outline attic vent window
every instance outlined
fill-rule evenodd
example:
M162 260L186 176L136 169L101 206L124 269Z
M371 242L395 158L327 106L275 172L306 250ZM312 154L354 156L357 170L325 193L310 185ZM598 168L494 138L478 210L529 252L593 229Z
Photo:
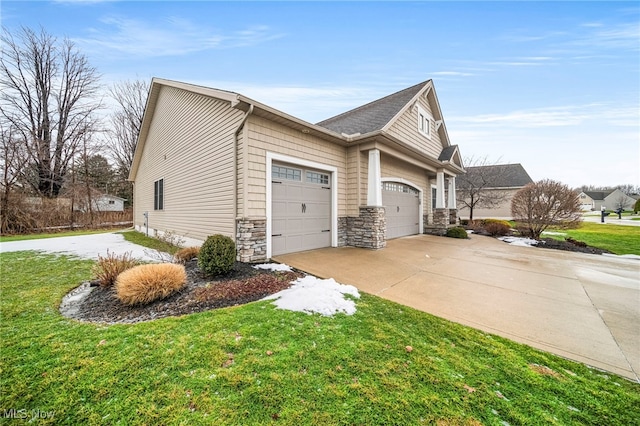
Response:
M418 107L418 129L420 133L428 138L431 138L431 124L432 118L430 114L419 106Z

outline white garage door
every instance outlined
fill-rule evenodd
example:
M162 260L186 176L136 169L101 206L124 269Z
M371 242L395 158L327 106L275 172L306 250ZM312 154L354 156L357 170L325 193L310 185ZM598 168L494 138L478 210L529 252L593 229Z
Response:
M386 225L386 238L388 239L420 233L419 226L420 204L419 193L415 188L401 183L391 182L383 182L382 200L385 207Z
M331 246L331 194L330 175L324 172L299 167L280 164L273 164L272 169L272 240L272 255L282 254Z

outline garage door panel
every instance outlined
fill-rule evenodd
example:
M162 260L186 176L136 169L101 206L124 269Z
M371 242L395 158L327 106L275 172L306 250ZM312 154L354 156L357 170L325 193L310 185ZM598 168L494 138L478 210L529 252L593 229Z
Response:
M386 239L409 235L413 235L419 233L419 225L420 205L418 193L416 189L400 183L390 182L385 182L382 193L387 225Z
M278 179L274 176L272 184L272 216L271 220L272 250L273 255L331 246L331 189L328 183L330 179L326 173L311 171L299 167L275 164L272 172L279 175Z

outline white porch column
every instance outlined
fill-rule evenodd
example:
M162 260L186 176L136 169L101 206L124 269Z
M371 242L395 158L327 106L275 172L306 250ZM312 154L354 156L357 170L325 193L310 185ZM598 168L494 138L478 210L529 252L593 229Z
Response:
M436 178L436 209L445 209L445 202L444 179L444 171L437 171Z
M380 151L377 149L369 150L368 173L368 183L367 206L382 206L382 189L381 176L380 155Z
M456 209L456 194L455 177L449 177L448 180L449 185L448 194L448 208L451 209Z

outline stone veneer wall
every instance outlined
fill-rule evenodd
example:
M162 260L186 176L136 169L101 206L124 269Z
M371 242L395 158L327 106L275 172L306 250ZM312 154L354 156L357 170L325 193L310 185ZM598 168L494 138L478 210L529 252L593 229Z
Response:
M236 239L237 261L253 263L266 261L266 219L251 219L245 218L243 219L238 219L236 228L237 230Z
M338 217L338 247L343 247L348 245L348 237L349 217Z
M449 212L449 224L452 225L458 225L460 224L458 214L458 210L456 209L450 209Z
M365 206L360 208L360 212L358 217L347 217L347 245L356 247L376 249L383 248L386 246L385 236L386 232L386 220L384 207L375 207Z
M449 227L450 216L449 209L434 209L432 215L432 222L424 226L424 234L441 235L445 235L447 230Z

